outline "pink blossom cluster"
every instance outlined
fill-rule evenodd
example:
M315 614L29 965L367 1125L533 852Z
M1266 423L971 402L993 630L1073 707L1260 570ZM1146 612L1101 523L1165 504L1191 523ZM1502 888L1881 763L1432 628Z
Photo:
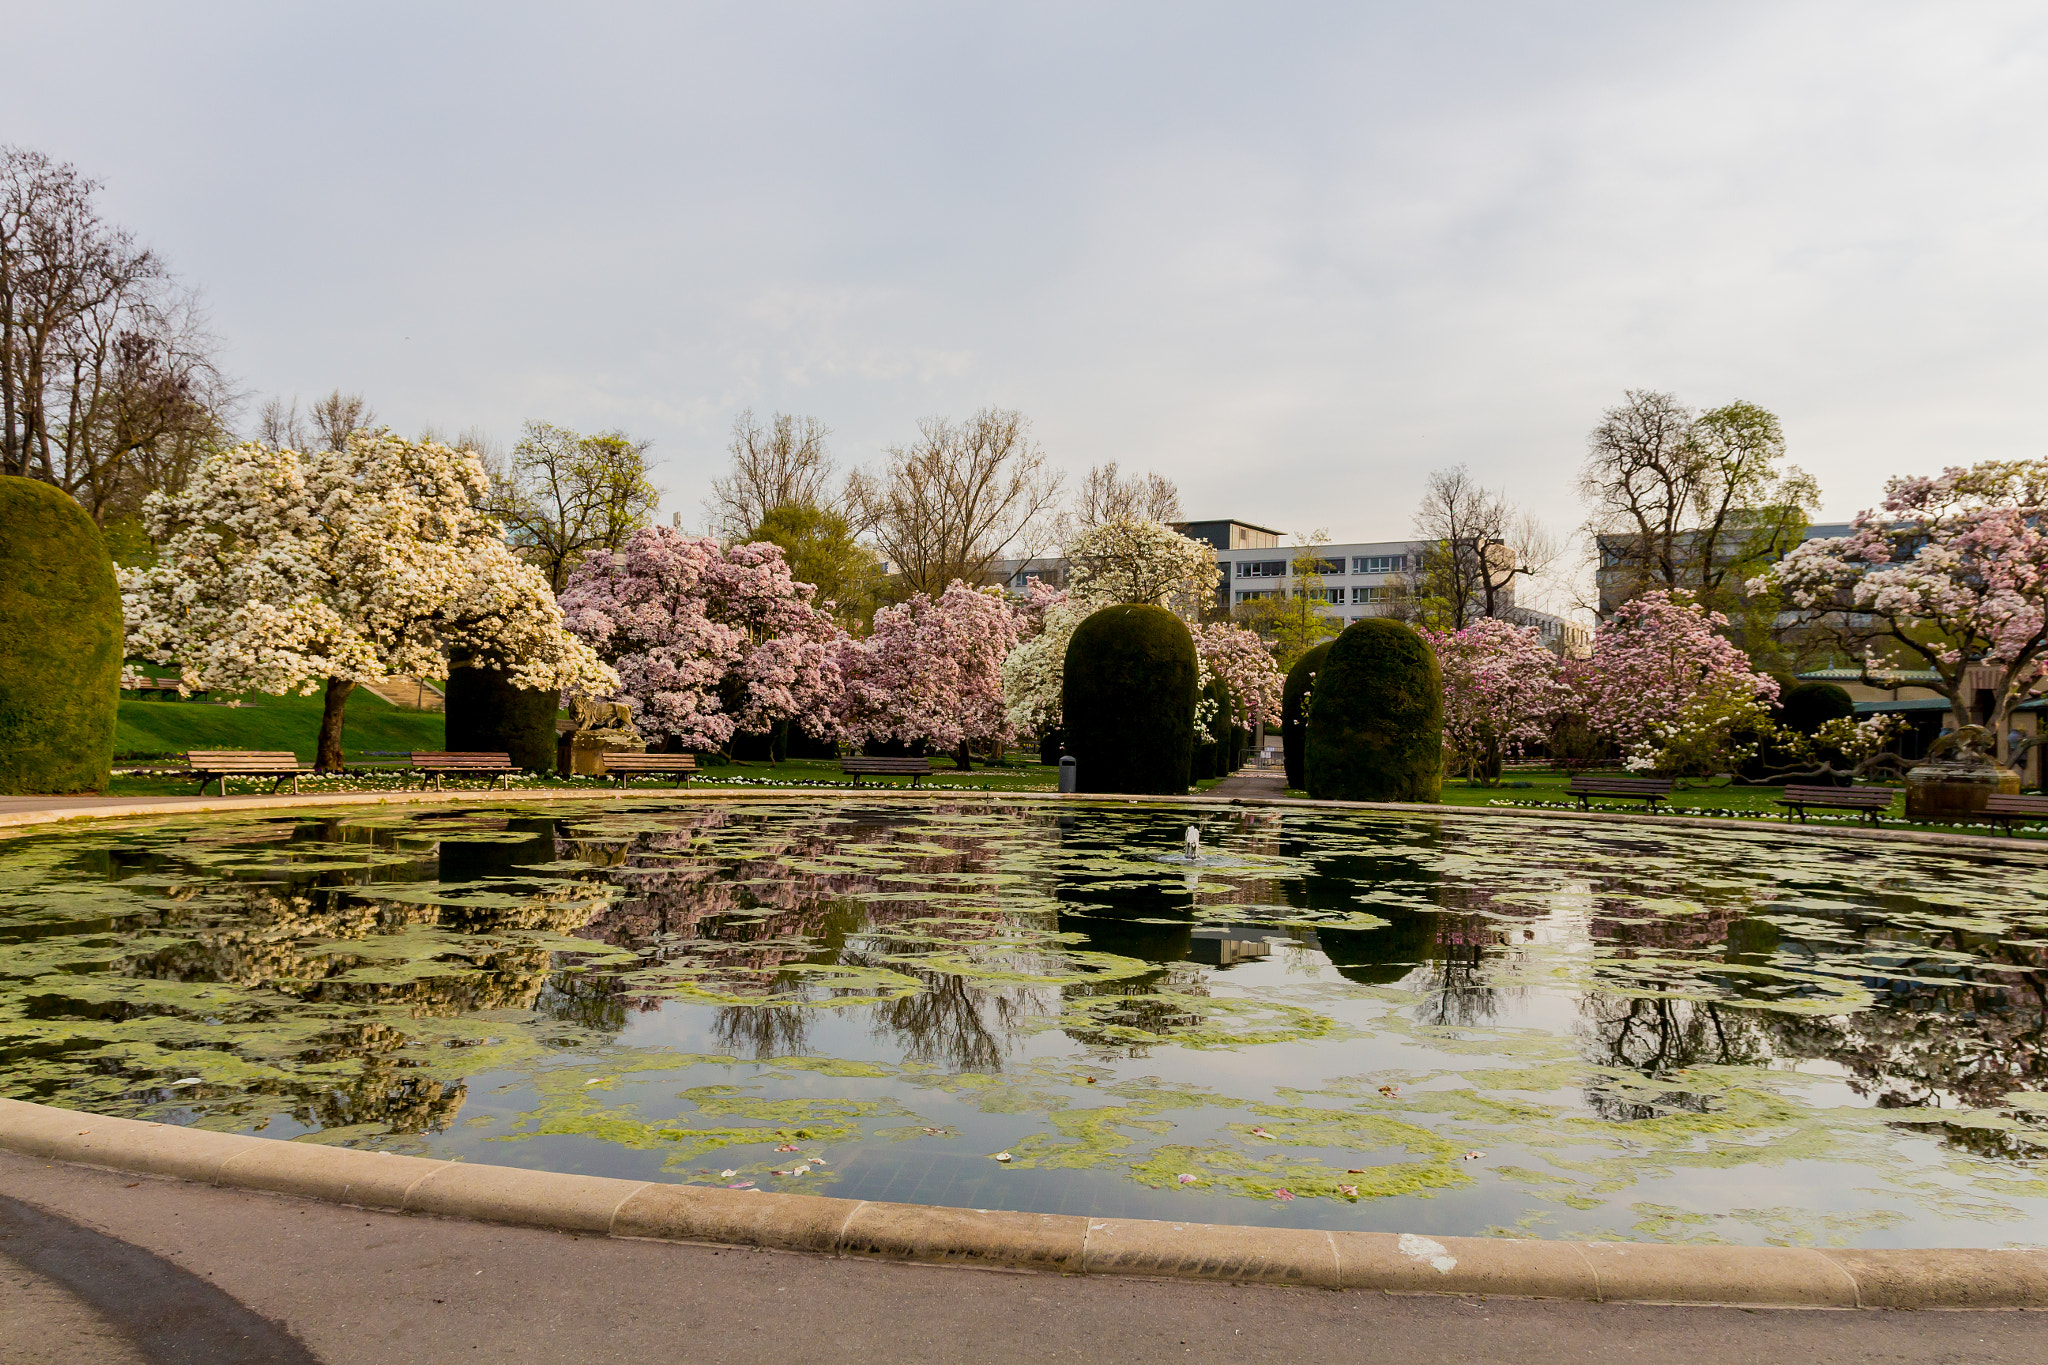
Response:
M1679 725L1703 695L1750 699L1765 704L1775 701L1779 687L1770 677L1754 672L1745 653L1714 630L1728 624L1725 616L1706 610L1682 592L1654 591L1627 602L1597 632L1592 656L1579 681L1580 702L1594 729L1628 748Z
M1249 730L1262 721L1268 725L1279 725L1284 678L1267 646L1255 632L1234 624L1213 623L1196 626L1194 635L1197 652L1209 672L1223 680L1235 706L1234 724Z
M999 589L972 589L956 579L938 599L919 593L902 604L877 611L871 636L863 642L842 637L837 648L838 669L844 681L837 709L838 734L850 743L889 740L950 752L970 743L1011 741L1015 736L1005 712L1001 665L1019 640L1021 621Z
M839 660L846 636L812 601L815 589L792 578L779 547L764 542L721 549L717 542L662 527L638 531L619 552L596 552L577 568L560 600L566 624L619 671L621 696L635 704L635 721L646 734L676 738L689 748L722 749L737 731L758 732L786 719L821 737L833 734L835 706L842 690Z
M1437 656L1443 681L1445 748L1469 761L1497 754L1519 754L1525 744L1544 739L1551 716L1568 706L1572 694L1560 659L1542 644L1538 631L1493 618L1483 618L1458 631L1422 630Z

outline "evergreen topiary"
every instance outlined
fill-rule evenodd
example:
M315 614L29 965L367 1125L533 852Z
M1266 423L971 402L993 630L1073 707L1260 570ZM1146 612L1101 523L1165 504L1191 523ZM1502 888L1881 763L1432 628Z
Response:
M1853 716L1855 712L1854 702L1846 690L1835 684L1826 682L1807 682L1797 684L1781 691L1777 709L1781 724L1804 735L1813 735L1826 721Z
M1206 733L1196 737L1208 751L1210 777L1226 777L1236 770L1237 764L1232 761L1234 727L1231 718L1235 703L1233 694L1222 676L1213 676L1204 694L1213 705Z
M1099 610L1080 623L1071 638L1065 658L1062 706L1065 750L1076 758L1079 791L1180 795L1190 783L1197 685L1197 661L1192 636L1180 619L1160 607L1124 603Z
M1433 802L1439 799L1442 773L1442 681L1434 652L1416 631L1397 621L1369 617L1348 627L1334 642L1316 677L1306 724L1304 748L1306 791L1317 799L1413 802Z
M512 685L506 672L479 666L455 666L450 671L445 695L444 744L452 752L506 752L515 767L536 772L553 771L557 761L557 716L561 703L557 689L531 689Z
M71 496L40 480L0 476L0 794L52 794L104 790L110 778L125 636L120 592L100 530Z
M1304 760L1305 726L1306 722L1305 705L1318 672L1330 652L1331 642L1324 642L1307 651L1288 672L1283 687L1281 734L1287 787L1296 790L1306 790Z

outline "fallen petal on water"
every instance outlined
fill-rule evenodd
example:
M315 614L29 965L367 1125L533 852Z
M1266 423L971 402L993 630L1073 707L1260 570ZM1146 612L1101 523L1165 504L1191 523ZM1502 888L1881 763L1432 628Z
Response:
M1473 1150L1467 1151L1464 1155L1464 1159L1468 1161L1481 1160L1486 1154L1481 1151Z
M1358 1187L1354 1185L1338 1185L1339 1192L1349 1197L1356 1198L1358 1195Z
M1007 1151L996 1153L993 1159L1000 1163L1009 1163L1013 1158L1011 1153Z
M725 1179L730 1179L737 1175L737 1170L728 1168L720 1171L720 1178Z
M1177 1182L1181 1185L1188 1185L1197 1183L1197 1178L1194 1174L1182 1173L1177 1176Z
M172 1088L196 1085L203 1083L201 1078L195 1077L179 1079L171 1083Z
M1292 1201L1297 1197L1290 1191L1283 1188L1279 1189L1275 1189L1273 1193L1276 1198L1283 1201Z

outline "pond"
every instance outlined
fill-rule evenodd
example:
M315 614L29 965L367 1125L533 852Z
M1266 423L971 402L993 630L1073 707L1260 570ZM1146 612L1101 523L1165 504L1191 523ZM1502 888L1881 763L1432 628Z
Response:
M2048 1066L2043 1050L2048 868L2033 858L1752 830L1254 809L846 799L774 802L595 801L209 816L0 841L0 1094L81 1109L318 1143L636 1178L983 1208L1445 1234L1845 1245L2037 1245L2048 1241ZM1181 853L1188 823L1203 836L1197 862Z

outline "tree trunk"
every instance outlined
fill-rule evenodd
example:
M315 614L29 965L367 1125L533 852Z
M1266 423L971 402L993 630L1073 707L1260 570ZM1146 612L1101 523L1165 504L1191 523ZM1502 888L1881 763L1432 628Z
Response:
M968 741L963 740L956 750L954 755L957 769L963 771L970 770L972 765L970 747Z
M356 685L353 681L331 676L326 682L323 711L315 763L316 770L323 773L338 772L343 768L342 739L345 702Z

